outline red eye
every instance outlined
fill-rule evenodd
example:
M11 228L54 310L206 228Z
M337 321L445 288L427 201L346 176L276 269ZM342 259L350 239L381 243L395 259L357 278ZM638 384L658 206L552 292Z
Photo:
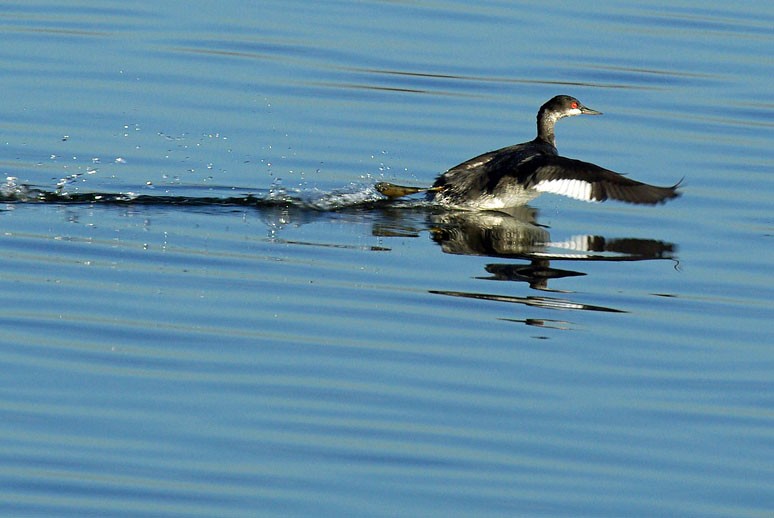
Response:
M574 101L571 104L571 108L573 109L577 109L578 107L578 102Z

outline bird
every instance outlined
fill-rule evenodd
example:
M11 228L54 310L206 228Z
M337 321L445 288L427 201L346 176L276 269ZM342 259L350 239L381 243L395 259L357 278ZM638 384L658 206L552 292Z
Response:
M425 191L427 199L445 207L474 210L495 210L524 205L543 193L552 193L590 202L600 202L610 199L636 204L658 204L681 195L678 189L682 180L671 186L656 186L637 181L595 164L558 155L554 130L556 122L563 118L581 115L602 115L602 113L583 105L577 98L567 95L557 95L541 106L537 114L537 135L534 140L506 147L479 155L449 169L437 177L431 188L407 187L381 181L375 185L376 190L390 199Z

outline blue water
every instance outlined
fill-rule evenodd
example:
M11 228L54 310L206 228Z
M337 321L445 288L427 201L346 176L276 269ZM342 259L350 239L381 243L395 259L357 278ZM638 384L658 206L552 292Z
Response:
M5 68L0 109L0 300L0 513L9 516L766 516L774 509L772 298L772 69L774 10L767 2L725 3L546 5L540 2L283 2L17 2L0 8L0 56ZM559 152L663 186L685 177L682 198L658 207L584 203L548 194L514 215L447 213L415 200L385 204L371 186L378 181L429 185L439 172L477 154L532 138L537 106L557 93L570 93L606 115L562 121L556 130Z

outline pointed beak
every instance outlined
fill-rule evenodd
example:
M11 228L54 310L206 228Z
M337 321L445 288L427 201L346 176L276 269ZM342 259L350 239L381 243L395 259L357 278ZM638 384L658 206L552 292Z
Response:
M582 105L581 105L580 109L582 114L593 115L602 115L602 112L597 111Z

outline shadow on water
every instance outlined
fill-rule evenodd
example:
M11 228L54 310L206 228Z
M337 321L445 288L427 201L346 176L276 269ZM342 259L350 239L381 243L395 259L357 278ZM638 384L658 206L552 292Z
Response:
M201 196L197 195L140 195L132 193L70 193L59 191L49 191L17 185L10 179L0 192L0 204L41 203L62 205L175 207L193 209L249 208L258 211L261 220L270 228L279 231L288 226L299 226L329 219L335 214L368 214L372 222L372 235L384 238L416 238L427 232L445 254L489 257L508 261L488 263L485 267L486 276L476 277L482 280L520 282L526 283L531 289L542 292L541 296L519 296L431 289L430 293L447 296L519 304L557 310L578 310L625 313L620 309L576 302L567 298L571 292L550 287L549 283L562 278L584 276L585 272L556 266L557 262L576 264L595 261L616 262L666 259L677 261L675 244L655 239L615 238L591 234L574 236L565 240L553 241L548 228L537 221L537 209L527 206L514 208L507 211L474 211L446 210L427 202L416 200L387 200L371 186L328 192L290 192L283 190L257 190L254 194ZM551 321L525 322L530 325L551 325ZM563 294L561 298L547 293Z

